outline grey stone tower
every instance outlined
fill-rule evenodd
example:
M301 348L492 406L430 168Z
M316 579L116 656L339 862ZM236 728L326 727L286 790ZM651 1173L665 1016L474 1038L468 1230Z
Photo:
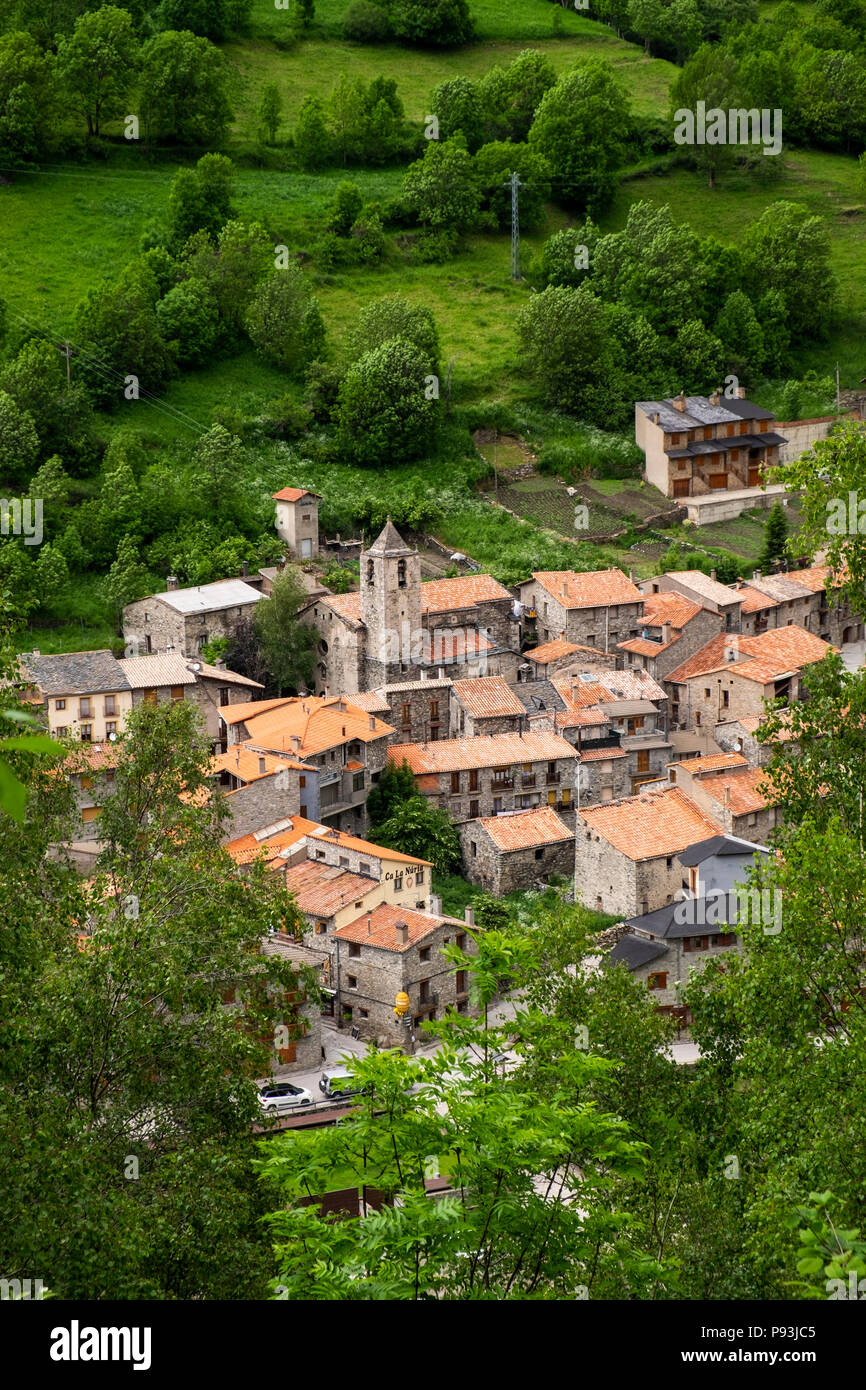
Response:
M366 640L363 689L373 689L385 684L418 678L423 649L423 632L421 619L420 560L418 553L404 542L389 518L380 535L360 556L361 616L366 629Z

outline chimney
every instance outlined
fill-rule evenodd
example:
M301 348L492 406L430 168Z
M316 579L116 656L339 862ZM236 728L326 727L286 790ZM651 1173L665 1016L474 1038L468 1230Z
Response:
M434 915L442 915L442 901L441 896L433 894L430 899L430 912Z
M259 768L259 773L264 775L266 771L266 760L264 756L259 756L258 762Z
M633 585L635 581L635 573L633 569L629 569L628 574L629 580Z
M242 577L247 578L249 574L249 568L247 560L242 560Z
M301 741L300 736L296 735L291 735L291 742L294 749L299 749L301 745Z
M376 724L375 716L371 712L369 715L369 727L370 731L375 732Z
M464 912L464 917L466 924L471 926L475 925L475 919L474 908L467 906Z
M372 931L371 912L368 911L367 918L367 934L371 935Z
M731 793L730 786L726 785L724 789L724 803L725 809L729 809L731 800Z
M42 655L40 649L34 648L32 651L31 655L38 658Z
M681 413L685 413L686 405L686 401L685 394L681 391L677 397L673 398L671 403L675 409Z
M666 644L671 641L671 626L670 622L665 622L662 627L662 641Z
M746 392L745 387L737 385L737 397L740 399L746 399Z
M179 586L177 577L174 575L169 575L166 580L166 590L169 592L177 590Z
M406 945L408 942L409 931L408 926L405 922L399 921L395 923L395 930L398 944Z
M756 580L760 580L762 576L761 570L757 567L753 572L752 578Z
M719 388L717 388L709 395L709 403L714 406L719 406L721 398Z
M716 581L717 577L717 573L716 569L711 569L710 573L710 577L712 581Z

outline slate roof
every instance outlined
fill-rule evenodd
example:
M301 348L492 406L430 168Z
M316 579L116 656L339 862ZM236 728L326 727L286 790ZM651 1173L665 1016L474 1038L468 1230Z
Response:
M24 654L21 659L24 671L40 689L44 697L114 693L131 688L121 665L108 649L53 655Z
M757 853L771 853L767 848L743 839L726 834L721 834L691 845L679 854L679 861L685 867L695 867L711 857L720 857L753 855Z
M774 419L773 413L762 408L745 399L739 398L730 399L724 398L724 405L713 406L707 396L685 396L685 411L681 411L674 406L672 398L650 401L643 401L635 403L646 415L651 416L656 412L659 416L659 425L667 432L680 432L708 424L727 423L744 419Z
M201 586L167 591L151 596L153 600L162 602L181 614L186 615L216 611L228 608L246 606L260 601L263 597L259 591L241 579L229 579Z
M668 947L659 942L649 941L630 933L621 937L606 957L606 963L612 966L623 962L630 971L636 969L664 956L668 953Z

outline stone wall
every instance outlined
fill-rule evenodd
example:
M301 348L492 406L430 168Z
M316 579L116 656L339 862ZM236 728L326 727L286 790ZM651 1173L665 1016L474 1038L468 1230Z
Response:
M779 454L780 462L789 462L797 458L819 440L827 438L832 427L839 420L859 421L861 417L860 409L853 409L840 416L835 414L788 422L776 422L774 429L786 438L787 444L780 446Z
M576 897L588 907L627 917L641 915L671 903L677 891L682 887L684 872L675 854L636 862L616 849L589 827L579 814L576 831L575 889Z
M467 821L460 826L462 870L466 879L496 896L503 896L514 891L527 890L543 886L553 875L572 880L574 871L574 840L570 839L557 843L504 853L498 848L482 825L474 821Z
M277 773L262 777L232 790L222 788L225 804L231 815L231 820L226 822L223 831L223 840L227 842L258 831L281 820L292 816L301 815L313 820L318 820L315 798L314 775L305 774L307 784L303 794L308 797L301 810L300 773L294 769L284 769ZM314 804L310 807L310 798Z
M420 791L457 821L487 817L503 811L529 809L534 805L551 805L558 811L572 809L575 799L575 779L577 775L577 756L573 759L561 758L555 761L555 778L548 783L548 763L544 761L531 763L532 771L526 776L534 778L534 785L524 785L522 763L511 767L507 781L494 781L492 768L477 769L477 785L473 788L471 772L465 769L459 772L459 790L452 790L451 773L421 774L416 779Z
M462 1012L475 1013L469 1002L469 974L465 971L462 980L441 953L443 945L457 941L467 952L475 953L473 940L457 923L445 921L417 943L401 951L339 940L340 996L343 1018L359 1029L362 1038L377 1038L383 1046L406 1046L408 1031L393 1012L396 994L404 990L410 998L408 1017L414 1025L421 1017L434 1020L442 1017L448 1007L458 1008ZM425 982L427 998L422 997Z

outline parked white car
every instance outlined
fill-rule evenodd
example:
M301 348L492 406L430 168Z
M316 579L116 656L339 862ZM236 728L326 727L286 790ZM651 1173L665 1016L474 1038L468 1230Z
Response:
M311 1104L312 1096L308 1090L288 1082L272 1082L265 1084L259 1088L259 1100L265 1114L283 1113L296 1107Z

